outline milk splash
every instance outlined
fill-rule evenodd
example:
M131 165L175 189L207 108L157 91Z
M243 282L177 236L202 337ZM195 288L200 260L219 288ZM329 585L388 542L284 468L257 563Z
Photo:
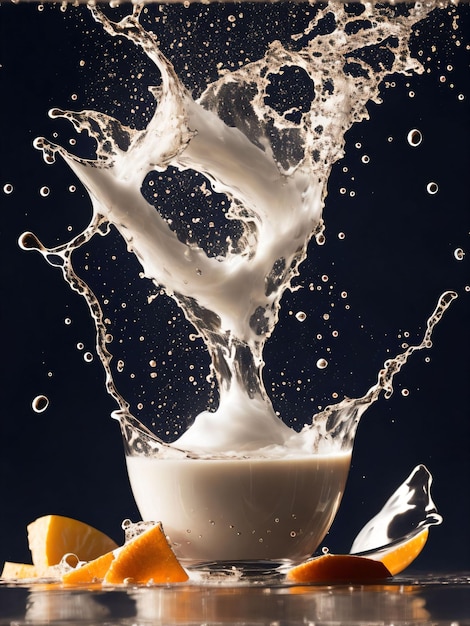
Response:
M421 65L409 54L408 43L413 27L436 6L418 3L414 6L318 5L308 26L292 38L288 46L274 40L262 58L223 74L194 100L159 47L157 35L141 26L142 7L134 6L133 13L114 23L96 6L89 10L110 36L122 36L137 44L160 71L161 85L148 88L156 102L155 112L142 131L134 129L103 113L88 110L79 112L51 110L52 118L64 118L96 141L96 159L89 160L72 155L62 147L40 137L35 144L50 164L59 153L88 190L93 206L93 219L82 233L63 245L46 249L32 233L25 233L19 241L24 249L38 249L51 264L59 266L72 288L85 296L96 324L98 352L107 374L106 387L120 407L114 414L144 453L157 449L176 455L273 454L350 451L360 416L383 393L391 395L393 378L414 351L430 347L432 330L456 295L453 291L443 294L429 319L423 340L385 363L374 386L360 399L346 399L314 416L300 432L293 431L276 414L263 382L263 349L278 320L281 298L297 276L312 236L321 245L324 241L322 213L331 167L343 156L344 136L351 125L367 118L366 103L379 101L380 82L389 74L421 73ZM216 380L219 393L219 408L196 415L193 425L170 447L133 418L113 379L104 317L97 297L75 271L72 262L73 253L97 234L106 235L111 225L117 229L142 266L142 274L177 303L205 343L211 359L211 376ZM185 237L152 199L148 175L170 169L195 172L206 179L208 193L223 193L230 205L224 217L235 227L224 243L214 248L207 235ZM276 79L288 71L302 77L302 106L288 106L276 97Z

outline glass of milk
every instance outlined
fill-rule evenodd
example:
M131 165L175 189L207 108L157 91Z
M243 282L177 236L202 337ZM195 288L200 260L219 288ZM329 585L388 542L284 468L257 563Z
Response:
M280 450L255 453L201 456L181 451L161 443L158 439L131 421L124 418L121 422L125 445L127 467L133 493L143 520L160 520L175 552L185 567L215 570L235 568L255 572L282 569L306 559L314 552L328 531L338 509L345 486L350 464L350 451L334 454L307 454L286 449L281 457Z

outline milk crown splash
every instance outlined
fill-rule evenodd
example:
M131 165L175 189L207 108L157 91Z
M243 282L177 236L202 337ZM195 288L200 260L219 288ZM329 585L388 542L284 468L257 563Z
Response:
M205 342L211 357L211 370L218 383L220 399L216 412L203 412L172 447L196 454L298 452L350 450L359 418L384 389L390 395L393 377L414 350L430 346L432 329L456 294L449 292L440 299L422 342L386 363L376 383L364 397L327 408L299 433L287 427L275 414L262 380L263 348L275 326L282 296L298 273L311 237L323 242L322 210L331 166L343 155L344 135L351 125L367 117L366 103L378 100L380 81L389 73L422 71L407 49L412 26L426 15L430 7L421 4L405 9L365 6L357 13L342 5L333 4L319 9L305 31L293 36L289 48L275 40L261 59L220 77L195 102L159 48L156 36L140 25L140 8L116 24L95 7L91 7L92 14L111 36L123 36L142 48L161 73L161 85L149 88L157 103L154 115L143 130L135 130L100 112L52 110L51 117L63 117L97 141L96 160L84 160L42 138L35 141L49 163L60 153L85 186L93 203L94 218L84 233L64 245L47 249L29 232L22 237L22 247L39 249L49 260L60 258L62 270L69 283L86 297L97 325L99 353L107 373L107 387L121 408L116 413L124 427L135 422L113 381L102 313L96 297L74 271L71 253L110 224L116 227L142 265L144 275L174 299ZM147 173L169 168L194 171L206 177L214 191L224 193L231 203L226 218L239 224L239 236L228 241L223 254L212 255L200 241L188 241L179 236L144 193ZM268 104L275 76L290 69L303 73L305 88L311 92L309 106L284 110Z

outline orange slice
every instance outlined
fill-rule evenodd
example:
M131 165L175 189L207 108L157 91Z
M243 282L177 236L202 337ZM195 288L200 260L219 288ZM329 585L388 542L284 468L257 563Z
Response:
M391 544L388 548L386 547L373 553L368 553L367 557L381 562L385 565L392 575L398 574L411 564L422 551L427 540L429 532L429 528L425 528L404 542Z
M13 579L21 579L34 578L38 576L38 572L36 567L32 564L28 564L11 562L5 562L3 568L0 578L12 580Z
M58 564L66 553L74 553L80 561L89 561L117 548L117 544L105 534L89 525L71 518L55 515L50 515L39 518L27 526L28 540L33 562L41 575L49 566Z
M357 556L349 555L338 555L327 554L312 559L292 568L287 572L286 577L288 581L304 583L310 582L323 583L364 583L377 582L390 577L391 573L383 563L379 561Z
M118 551L105 576L104 581L111 584L119 584L129 580L135 583L165 583L184 582L189 578L186 572L180 564L173 552L165 536L161 525L157 524L136 537Z
M115 557L114 552L108 552L98 558L78 566L74 569L62 575L62 582L66 584L85 584L97 582L101 582L104 578L111 564Z

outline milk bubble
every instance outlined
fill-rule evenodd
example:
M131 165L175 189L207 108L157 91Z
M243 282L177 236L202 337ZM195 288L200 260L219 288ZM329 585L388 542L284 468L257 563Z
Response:
M423 139L421 131L417 129L413 129L411 130L410 130L407 136L408 143L412 146L415 147L419 146L422 142Z
M37 413L43 413L48 408L49 404L49 399L44 395L38 395L33 399L32 404L33 411Z

